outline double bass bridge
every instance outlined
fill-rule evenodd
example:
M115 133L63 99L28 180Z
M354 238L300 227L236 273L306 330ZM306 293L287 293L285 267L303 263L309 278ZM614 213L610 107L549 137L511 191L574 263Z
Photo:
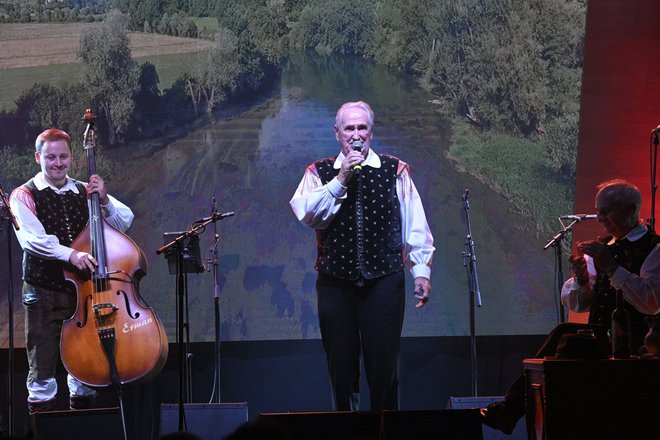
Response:
M119 309L118 305L112 303L107 302L94 304L92 306L94 314L97 318L102 318L100 319L106 318L114 313Z

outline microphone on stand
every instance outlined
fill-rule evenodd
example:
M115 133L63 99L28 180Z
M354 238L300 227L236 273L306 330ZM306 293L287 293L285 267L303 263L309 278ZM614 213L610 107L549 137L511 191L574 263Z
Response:
M216 248L217 240L219 236L217 232L217 223L214 222L214 238L213 242L210 247L209 251L209 255L207 258L205 268L207 272L211 270L211 265L217 265L217 256L215 252ZM216 202L216 197L212 196L211 214L211 218L218 213Z
M352 146L353 150L357 151L361 151L362 149L363 144L361 140L357 140L352 143ZM359 172L363 169L362 168L361 164L356 164L353 168L354 173L355 172Z
M206 222L211 220L215 221L224 219L225 218L230 217L235 215L235 214L232 210L232 212L221 213L215 212L209 217L205 217L195 222L196 223L201 223Z
M7 211L8 217L12 222L13 226L16 231L20 230L18 222L12 211L7 197L2 188L2 186L0 183L0 209L4 206Z
M559 217L560 220L569 220L579 222L584 220L588 220L597 219L598 216L594 214L574 214L572 215L567 215Z

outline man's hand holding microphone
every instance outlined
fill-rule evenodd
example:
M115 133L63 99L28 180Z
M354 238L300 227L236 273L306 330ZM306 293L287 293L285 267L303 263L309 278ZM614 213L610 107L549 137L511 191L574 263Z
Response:
M338 181L344 186L348 186L348 184L356 172L359 173L362 169L361 164L364 160L364 156L362 150L363 142L358 140L352 142L352 148L345 157L337 177Z

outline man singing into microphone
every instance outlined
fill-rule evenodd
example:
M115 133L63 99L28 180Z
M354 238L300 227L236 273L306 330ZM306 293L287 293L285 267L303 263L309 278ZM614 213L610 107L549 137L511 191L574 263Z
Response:
M414 295L418 299L417 308L424 307L430 296L430 271L434 246L419 195L411 179L408 165L395 157L374 152L371 147L373 135L374 113L367 103L360 101L344 103L337 113L334 128L340 151L337 157L318 160L308 167L290 203L295 215L301 223L316 230L318 254L315 265L318 272L317 284L318 310L321 335L328 363L335 410L359 410L359 394L360 357L362 353L370 394L371 410L398 409L398 363L405 302L404 263L410 267L414 281Z

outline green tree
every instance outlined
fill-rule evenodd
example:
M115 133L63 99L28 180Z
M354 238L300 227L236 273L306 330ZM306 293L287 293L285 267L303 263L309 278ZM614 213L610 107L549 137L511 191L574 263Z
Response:
M440 4L445 3L432 0L383 0L376 5L376 20L370 40L365 42L364 54L381 64L418 75L422 74L428 69L429 57L433 47L433 41L440 32L442 23L440 15L441 9Z
M206 111L209 113L221 102L227 98L227 94L236 88L239 71L239 65L237 59L238 40L228 29L220 28L216 35L215 46L208 51L206 62L202 69L198 78L198 83L201 88L202 93L206 102Z
M452 2L439 2L437 9L438 29L433 35L428 67L424 76L426 84L444 100L482 127L494 127L527 136L546 133L548 117L554 118L566 111L573 111L571 103L575 103L579 94L579 79L581 64L581 38L583 26L584 5L574 0L551 2L540 0L517 2L510 0L494 0L485 3L478 0L456 0Z
M308 4L301 13L297 23L293 26L290 37L292 46L302 48L312 48L321 53L329 54L333 53L344 54L359 54L363 53L365 42L369 41L370 37L369 33L375 27L375 0L339 0L332 2L327 2L323 0L317 0Z
M195 66L194 72L184 74L181 79L185 84L188 95L193 105L194 111L197 116L199 107L202 102L206 103L206 112L210 113L219 103L227 99L229 93L236 89L240 72L238 48L238 39L230 30L224 27L220 27L216 34L214 47L208 50L206 58Z
M61 123L60 106L61 92L56 86L48 84L37 83L23 93L16 101L16 116L20 120L24 133L24 141L26 145L30 145L41 131L46 127L60 127Z
M558 176L564 176L567 180L572 181L576 173L577 159L578 131L578 112L574 113L569 113L551 121L548 126L546 166Z
M96 103L101 111L108 127L108 140L110 145L115 144L130 120L135 103L134 94L138 87L138 80L140 72L136 62L131 57L127 32L127 16L117 12L111 12L103 22L89 28L84 31L81 37L78 54L82 61L82 82L87 88L92 102Z
M274 63L278 63L281 56L286 50L288 42L288 32L286 12L283 4L279 2L271 2L263 7L259 8L250 15L251 19L250 24L249 40L254 43L256 49L270 61Z
M162 100L159 85L159 78L155 66L148 62L140 65L140 75L138 83L139 87L135 94L135 100L136 104L130 126L130 138L143 138L157 131L161 122L162 115L161 110Z
M0 174L2 177L2 183L8 187L17 186L24 182L26 177L34 174L35 167L33 155L26 154L22 151L17 151L17 149L12 147L0 148Z

